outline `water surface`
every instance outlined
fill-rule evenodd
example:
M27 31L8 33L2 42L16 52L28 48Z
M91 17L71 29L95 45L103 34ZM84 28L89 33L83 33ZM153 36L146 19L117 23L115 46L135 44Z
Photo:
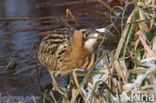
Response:
M63 21L59 18L66 16L66 9L69 8L80 24L87 25L98 28L100 27L104 27L109 23L108 19L104 15L104 10L102 6L95 1L86 2L85 0L78 1L72 0L0 0L0 93L3 95L39 95L39 85L38 76L36 70L40 67L37 59L34 57L37 53L37 49L41 39L45 36L47 32L60 27L64 27L65 25ZM40 86L45 87L52 82L49 75L45 68L41 67L39 72L41 76L41 81ZM8 20L10 19L5 20L2 18L8 18L8 17L13 18L11 17L17 18L21 17L23 18L28 16L28 20ZM63 84L60 85L64 86L64 79L59 79L59 82ZM69 23L74 26L75 24L70 17ZM37 47L34 49L31 47ZM8 66L9 62L11 65Z

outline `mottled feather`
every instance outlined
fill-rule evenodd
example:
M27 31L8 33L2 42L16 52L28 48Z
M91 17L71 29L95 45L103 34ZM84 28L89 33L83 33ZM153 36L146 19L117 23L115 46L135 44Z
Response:
M84 31L88 29L73 30L66 28L61 28L63 29L58 29L53 32L47 36L41 41L39 49L38 56L40 63L52 72L54 76L64 76L69 74L76 68L89 69L96 61L100 56L99 54L102 54L102 51L98 52L99 53L94 53L88 56L84 56L87 55L89 53L93 52L95 48L95 45L91 44L94 46L90 49L90 48L88 49L84 47L85 42L86 42L90 41L84 40L83 35ZM90 30L87 31L91 32ZM95 40L94 41L95 43Z

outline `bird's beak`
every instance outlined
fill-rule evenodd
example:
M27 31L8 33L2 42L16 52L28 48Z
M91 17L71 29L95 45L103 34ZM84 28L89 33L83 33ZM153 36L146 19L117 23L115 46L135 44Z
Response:
M98 33L98 35L97 39L104 39L105 37L100 33Z
M88 39L104 39L105 37L100 33L99 32L97 37L85 37ZM95 32L95 34L96 34L96 33Z
M92 37L85 37L88 39L104 39L105 38L102 32L101 34L99 31L95 30L91 30L92 34Z
M91 38L100 39L104 39L105 37L99 32L95 32L99 35L96 37L88 37Z
M100 39L104 39L105 38L103 34L104 33L102 33L95 29L94 32L98 34L98 36L93 38Z

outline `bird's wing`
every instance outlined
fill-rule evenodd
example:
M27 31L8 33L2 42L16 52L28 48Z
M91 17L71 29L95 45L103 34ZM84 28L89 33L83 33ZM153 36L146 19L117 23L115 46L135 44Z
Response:
M67 29L58 29L54 31L54 32L47 36L41 41L39 50L38 55L39 61L40 59L41 64L48 68L53 70L57 70L57 68L60 63L57 63L62 61L62 57L65 57L67 52L69 51L70 47L70 40L69 40L72 33L72 32Z

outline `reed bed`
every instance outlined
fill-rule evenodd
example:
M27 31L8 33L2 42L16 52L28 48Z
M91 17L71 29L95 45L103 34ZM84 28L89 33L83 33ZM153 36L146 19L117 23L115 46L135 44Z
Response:
M117 7L122 9L121 24L121 36L120 40L116 49L112 51L106 51L104 55L100 58L98 62L93 65L91 69L87 71L80 69L75 69L73 72L73 77L70 82L67 89L58 86L53 88L51 92L52 101L56 103L61 101L67 103L78 103L82 102L87 103L114 103L112 102L119 103L123 103L139 102L154 102L156 98L156 40L156 10L155 12L156 6L156 2L153 0L136 0L131 2L125 1L125 7ZM123 21L125 12L129 4L133 4L135 6L134 9L129 16L125 24ZM77 78L78 72L85 72L85 76L80 84ZM61 100L57 101L58 99L55 98L55 94L56 92L60 94ZM79 25L72 13L67 10L76 23L76 25ZM65 19L61 19L70 27L71 27L66 21ZM116 15L115 11L112 11L113 15ZM98 0L99 3L103 1Z

